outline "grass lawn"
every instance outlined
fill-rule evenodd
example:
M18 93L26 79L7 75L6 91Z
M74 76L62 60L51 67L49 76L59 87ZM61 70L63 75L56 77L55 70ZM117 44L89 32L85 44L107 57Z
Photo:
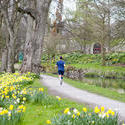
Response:
M98 87L94 85L90 85L86 83L80 82L82 81L72 80L65 77L64 80L65 82L75 87L80 89L90 91L88 92L96 93L103 96L108 97L112 99L117 100L124 102L125 102L125 94L121 94L113 90L106 88ZM55 77L57 77L57 75L49 74L47 74Z
M80 69L80 68L85 69L91 69L104 72L108 71L119 72L125 72L125 67L115 66L102 66L98 64L93 64L95 63L91 64L93 63L89 63L85 64L71 64L71 66L73 66Z
M76 102L69 101L66 99L62 99L60 103L60 105L50 105L46 107L47 106L43 106L39 104L27 103L26 106L26 111L24 115L24 119L22 123L20 124L23 125L46 125L46 120L51 119L56 115L63 112L64 109L68 107L69 108L76 108L80 110L82 110L82 109L84 105L75 103ZM37 88L37 87L41 87L45 89L46 92L47 90L47 89L43 87L41 83L40 84L39 80L36 80L32 85L32 87ZM56 97L51 97L54 98Z

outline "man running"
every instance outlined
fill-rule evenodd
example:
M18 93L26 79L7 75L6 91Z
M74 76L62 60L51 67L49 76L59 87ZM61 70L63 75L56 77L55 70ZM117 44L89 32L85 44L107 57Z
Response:
M62 85L64 72L65 62L61 59L63 59L61 55L60 58L60 59L56 64L58 68L58 72L60 81L60 85Z

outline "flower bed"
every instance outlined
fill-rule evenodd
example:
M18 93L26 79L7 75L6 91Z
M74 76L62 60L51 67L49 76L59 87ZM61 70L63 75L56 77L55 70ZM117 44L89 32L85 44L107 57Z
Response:
M86 107L83 107L83 111L81 111L81 112L76 109L73 108L73 109L66 108L63 113L63 114L57 116L53 118L51 122L51 120L47 120L46 123L46 124L59 125L116 125L120 124L118 122L118 117L116 113L110 109L107 111L105 111L104 107L101 107L100 109L97 107L96 106L93 112L88 112Z
M30 101L34 103L40 103L46 105L47 105L46 102L52 103L52 102L44 91L44 89L42 88L36 88L35 90L29 87L29 85L33 83L34 78L38 78L39 77L34 74L29 73L21 75L22 74L17 73L11 74L7 73L5 74L0 75L0 125L16 125L22 121L23 117L23 115L26 109L25 105L26 101Z

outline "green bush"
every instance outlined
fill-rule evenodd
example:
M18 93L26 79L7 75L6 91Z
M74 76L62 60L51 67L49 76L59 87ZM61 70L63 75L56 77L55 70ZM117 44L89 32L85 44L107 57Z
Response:
M122 56L121 58L120 56L119 63L124 64L125 64L125 56Z

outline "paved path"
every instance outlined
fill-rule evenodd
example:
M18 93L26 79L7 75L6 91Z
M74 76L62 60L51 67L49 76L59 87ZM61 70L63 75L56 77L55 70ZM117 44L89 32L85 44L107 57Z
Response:
M65 83L64 82L62 86L60 86L59 81L59 79L57 78L46 75L41 75L42 79L42 83L47 87L48 87L49 92L52 94L63 97L72 99L76 101L81 103L88 104L93 107L98 106L103 106L107 109L111 108L113 110L117 111L120 115L120 119L125 120L125 103L124 103L117 101L95 94L85 91L78 89L69 85Z

